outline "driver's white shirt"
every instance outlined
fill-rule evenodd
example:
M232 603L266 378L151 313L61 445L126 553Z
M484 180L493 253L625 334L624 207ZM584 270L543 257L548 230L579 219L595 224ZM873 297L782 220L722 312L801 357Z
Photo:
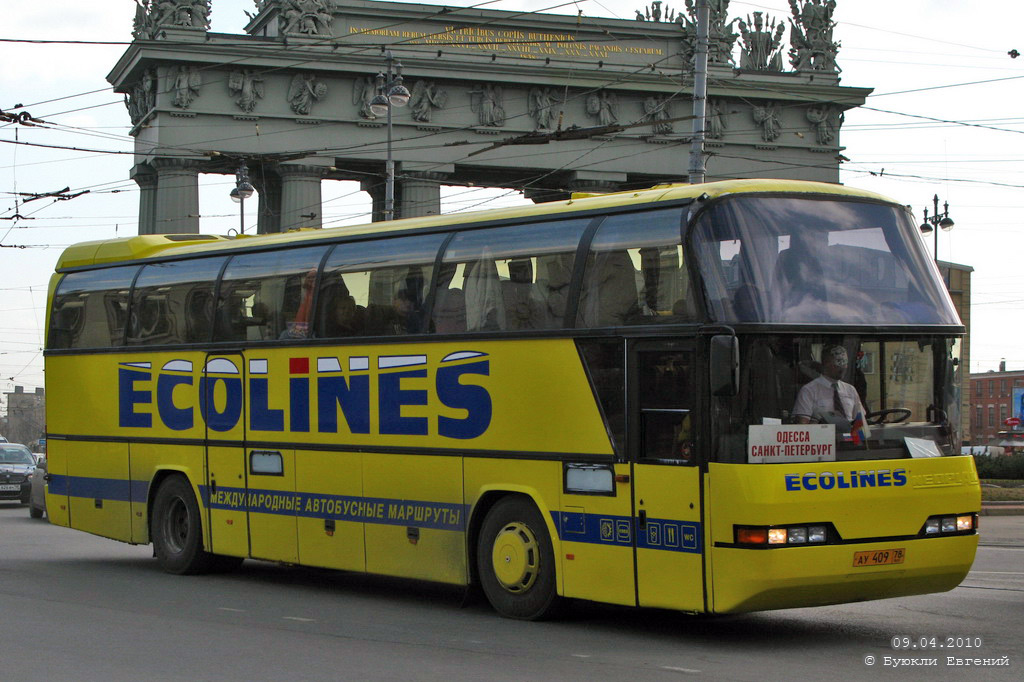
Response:
M841 402L845 412L844 417L852 422L858 413L867 417L855 388L850 384L840 380L835 382L823 375L819 376L803 386L800 390L792 412L794 416L801 416L811 418L821 415L834 414L833 383L837 384Z

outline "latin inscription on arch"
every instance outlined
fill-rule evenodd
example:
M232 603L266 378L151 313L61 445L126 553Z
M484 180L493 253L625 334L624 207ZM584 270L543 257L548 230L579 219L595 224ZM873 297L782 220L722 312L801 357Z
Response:
M352 26L349 30L350 35L396 38L408 44L452 47L469 50L477 50L518 57L542 59L548 57L595 59L627 58L631 57L660 58L666 55L665 47L580 40L570 34L526 31L513 29L496 29L468 26L445 26L443 31L420 31Z

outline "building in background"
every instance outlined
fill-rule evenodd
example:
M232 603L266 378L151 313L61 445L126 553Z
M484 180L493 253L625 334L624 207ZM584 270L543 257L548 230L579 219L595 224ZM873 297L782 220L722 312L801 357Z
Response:
M25 387L16 385L13 392L5 393L7 408L7 417L0 431L10 442L30 444L45 438L45 395L44 388L37 387L33 393L25 392Z
M972 445L992 445L1007 448L1024 448L1024 427L1020 424L1024 417L1024 370L1006 371L1004 360L997 371L970 374L969 389L969 396L971 403Z

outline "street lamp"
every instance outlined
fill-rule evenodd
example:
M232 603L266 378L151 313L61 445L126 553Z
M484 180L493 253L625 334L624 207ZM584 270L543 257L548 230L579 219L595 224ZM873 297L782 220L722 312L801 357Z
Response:
M240 203L240 234L244 234L245 227L244 206L245 200L253 195L255 191L254 186L250 183L248 175L248 169L246 164L243 160L236 172L236 186L231 191L229 195L233 202Z
M920 226L920 230L924 235L930 232L934 232L934 260L938 266L938 231L940 228L944 231L950 231L955 224L953 220L948 217L948 202L944 202L943 211L940 215L938 208L938 198L936 194L933 198L934 208L933 215L929 216L927 206L924 210L924 221Z
M392 157L392 108L397 107L404 107L409 101L411 96L407 88L403 85L402 68L401 63L396 61L391 51L387 50L385 54L387 65L387 74L377 73L376 94L368 106L375 117L386 115L387 143L386 178L384 218L387 222L394 219L394 163ZM392 67L394 63L395 76L392 75Z

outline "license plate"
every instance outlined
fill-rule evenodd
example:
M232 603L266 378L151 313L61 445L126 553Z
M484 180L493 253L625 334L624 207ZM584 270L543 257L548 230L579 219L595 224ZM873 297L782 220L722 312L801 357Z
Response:
M853 566L856 567L900 564L904 562L905 554L905 548L895 548L893 549L855 552L853 559Z
M21 484L0 484L0 492L17 491L21 489Z

